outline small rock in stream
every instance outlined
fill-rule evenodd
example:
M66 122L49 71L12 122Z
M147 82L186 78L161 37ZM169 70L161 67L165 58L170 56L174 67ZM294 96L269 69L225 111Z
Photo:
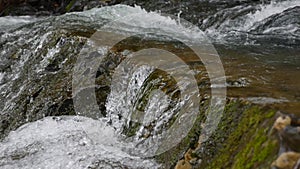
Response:
M281 146L279 152L279 156L272 164L272 168L275 169L299 169L300 165L300 148L299 144L300 140L300 119L296 117L293 115L283 115L281 114L276 120L274 124L273 128L277 130L281 144Z

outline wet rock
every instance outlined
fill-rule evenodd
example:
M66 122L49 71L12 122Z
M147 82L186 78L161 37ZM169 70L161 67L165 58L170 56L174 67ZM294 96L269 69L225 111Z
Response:
M267 108L260 108L245 102L243 102L236 100L230 100L227 104L221 121L218 126L218 128L208 140L200 143L196 142L193 146L189 145L190 148L187 148L183 154L176 156L174 152L178 152L180 146L184 145L177 146L177 151L173 150L166 154L167 155L174 153L174 157L166 157L162 155L157 159L164 161L172 159L176 157L180 159L173 166L179 167L192 166L192 168L207 168L211 169L220 168L244 168L248 169L257 168L270 168L272 161L276 158L277 150L279 149L279 145L275 138L269 137L267 136L271 129L271 126L273 122L274 111ZM200 123L203 117L199 116L195 125L192 129L190 134L186 137L188 141L182 141L186 144L191 142L195 135L197 139L201 140L201 127ZM206 105L201 105L204 110Z
M249 86L251 81L249 79L242 77L236 80L227 80L227 86L230 87L245 87Z
M180 160L175 167L175 169L191 169L192 168L191 164L188 164L190 163L184 160Z
M110 5L112 5L117 3L120 1L114 0L95 0L91 1L85 0L44 0L40 1L34 0L3 0L1 1L0 2L0 16L13 15L39 15L37 16L44 15L54 15L63 14L67 12L80 11L87 10L92 8L105 6Z
M65 6L65 10L66 12L79 11L88 10L93 8L102 7L104 6L117 4L117 3L121 1L115 0L94 0L90 1L86 0L72 0Z
M276 169L299 169L300 165L300 153L290 152L284 152L286 153L282 153L276 160L276 161L272 163L272 167Z
M299 144L300 140L300 126L299 119L293 116L287 115L283 115L283 114L277 118L273 126L278 132L279 138L281 142L281 148L279 153L290 151L300 152L300 148Z
M40 1L32 0L9 0L5 2L7 3L3 3L3 7L4 8L0 9L0 16L13 15L47 15L57 13L60 9L60 5L62 5L63 1L59 0L44 0Z
M281 116L277 118L274 124L274 128L281 132L288 126L291 124L291 118L288 116Z
M278 112L279 116L276 120L273 126L273 127L278 133L281 144L280 143L279 157L272 163L272 167L277 169L298 169L300 166L300 148L299 144L300 140L300 119L293 115L281 114L283 113Z
M48 20L24 26L10 33L7 32L1 35L1 45L0 50L2 51L1 60L4 60L1 72L3 76L1 85L0 104L1 113L0 117L1 121L0 126L1 138L10 131L15 129L26 122L30 121L34 121L45 116L54 115L74 115L75 112L72 100L72 76L73 66L76 61L76 57L84 44L86 38L72 32L64 28L61 28L62 24L55 21L55 18L49 18ZM23 40L27 43L18 43ZM75 27L71 31L76 31ZM77 32L82 32L82 30L77 30ZM102 103L106 100L102 98ZM8 45L12 43L17 45ZM31 29L35 31L28 31Z

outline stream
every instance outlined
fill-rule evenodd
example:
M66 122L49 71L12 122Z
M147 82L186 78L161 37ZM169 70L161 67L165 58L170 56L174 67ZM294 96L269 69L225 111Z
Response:
M155 157L166 152L177 145L187 134L195 122L201 101L210 99L210 106L217 109L217 113L222 111L227 98L237 98L256 104L270 107L283 112L300 115L300 0L269 1L265 3L242 1L203 0L200 4L195 1L183 1L179 4L174 1L160 1L154 3L126 1L122 4L46 17L26 16L0 16L0 168L105 168L162 168L161 164L155 161ZM208 138L215 128L208 118L221 119L208 115L207 126L211 128L206 132ZM201 59L195 57L196 52L201 52ZM181 59L172 59L175 53Z

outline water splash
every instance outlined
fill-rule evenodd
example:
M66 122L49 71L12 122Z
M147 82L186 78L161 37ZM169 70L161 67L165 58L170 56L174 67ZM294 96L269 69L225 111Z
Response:
M77 116L61 116L59 117L48 117L35 122L26 124L10 134L4 141L0 143L0 165L2 169L17 168L29 169L46 168L64 168L68 169L81 168L136 168L134 169L143 168L153 169L161 167L152 160L141 159L141 158L132 156L123 151L122 152L122 147L127 147L131 145L125 145L117 140L114 129L108 126L100 120L93 120L89 118Z
M30 16L6 16L4 17L0 17L0 32L6 32L13 29L29 23L31 23L39 20L43 18L38 18Z
M297 7L295 6L300 6L300 2L297 0L290 0L286 1L279 2L273 1L271 1L271 3L266 5L264 4L260 5L258 10L253 13L250 13L246 15L246 19L247 17L245 24L238 30L244 31L251 30L252 27L256 24L273 15L276 14L282 13L284 11L290 8Z
M282 14L284 11L293 9L295 7L299 7L300 5L299 1L295 0L279 1L272 1L268 4L261 4L257 6L247 5L249 6L236 6L231 8L227 8L218 12L212 16L210 16L204 20L201 26L212 40L221 43L228 43L235 44L243 42L242 44L252 44L257 43L257 40L264 38L263 42L268 43L269 36L265 37L261 35L268 35L271 33L272 39L277 38L282 39L280 40L289 38L291 39L295 38L295 34L299 38L298 25L293 23L287 24L280 26L274 26L270 23L276 22L276 16ZM299 16L295 15L289 16L295 19L295 20L299 20ZM290 15L289 13L285 13L285 15ZM279 36L284 34L284 37ZM262 28L261 30L257 28Z

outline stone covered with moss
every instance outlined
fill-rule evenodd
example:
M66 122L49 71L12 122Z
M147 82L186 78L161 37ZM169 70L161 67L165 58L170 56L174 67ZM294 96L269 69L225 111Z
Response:
M198 117L196 122L193 128L185 139L181 143L181 144L169 151L157 157L157 160L165 164L165 168L174 168L174 167L179 159L186 159L188 154L190 158L188 162L195 168L207 168L211 169L226 168L242 169L261 168L270 168L271 163L276 159L279 146L278 141L273 137L269 135L274 119L275 111L266 107L262 107L246 102L238 100L228 100L221 120L216 131L208 140L197 147L197 140L201 131L201 122L203 122L205 118L203 114L207 108L207 100L202 104L201 113ZM188 152L187 153L188 149L193 150Z

